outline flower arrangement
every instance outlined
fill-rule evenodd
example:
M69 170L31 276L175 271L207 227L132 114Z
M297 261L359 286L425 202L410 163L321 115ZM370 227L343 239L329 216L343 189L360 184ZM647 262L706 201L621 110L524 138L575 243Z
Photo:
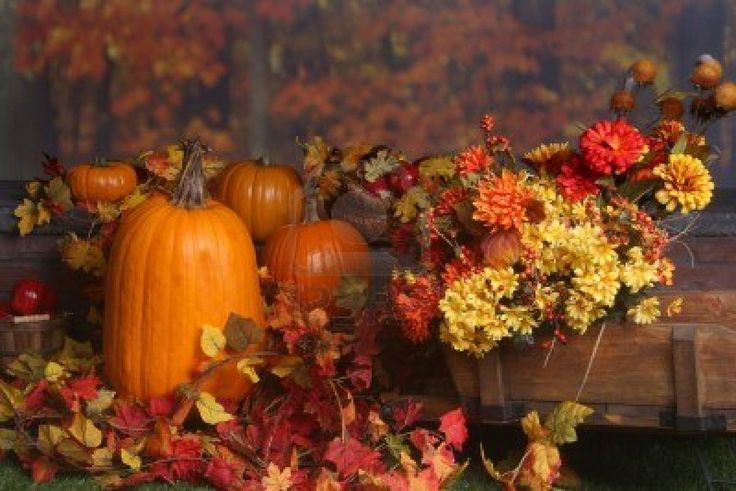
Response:
M694 66L692 78L694 92L666 92L655 97L658 116L652 125L637 127L628 119L641 93L652 89L657 65L643 59L631 66L622 87L611 99L611 117L583 129L576 147L568 142L542 144L518 158L513 153L510 139L496 133L494 119L487 115L480 124L485 136L484 145L471 145L455 156L434 156L408 164L400 153L387 149L357 158L358 163L348 176L385 201L392 216L391 238L396 252L413 252L419 259L419 266L395 271L389 290L395 318L405 336L413 342L423 342L436 335L455 350L481 357L507 338L531 343L535 338L550 336L543 344L566 340L571 333L582 334L593 325L612 319L625 319L637 324L652 324L660 315L659 300L650 294L657 286L673 284L674 264L663 254L670 239L663 221L675 215L687 215L703 209L712 199L714 184L707 165L718 157L703 135L709 125L736 108L733 82L722 82L722 68L716 60L706 54ZM687 129L682 119L689 104L693 128ZM324 155L341 155L333 148Z

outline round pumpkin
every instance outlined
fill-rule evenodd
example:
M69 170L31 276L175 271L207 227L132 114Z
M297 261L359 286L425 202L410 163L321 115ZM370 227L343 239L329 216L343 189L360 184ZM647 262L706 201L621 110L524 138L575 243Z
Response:
M67 175L67 182L70 187L73 198L77 201L86 203L109 202L118 201L133 192L137 184L136 172L132 166L123 162L101 162L92 164L81 164L70 169Z
M106 371L113 385L122 395L143 398L171 393L180 384L190 381L206 358L201 350L200 339L204 324L223 329L230 314L236 313L263 325L264 317L254 248L247 229L237 215L224 205L206 197L202 164L203 146L197 142L185 142L184 169L172 198L160 193L154 194L124 217L113 242L106 278L103 348ZM211 374L201 387L218 397L237 401L246 395L250 385L233 365L225 365Z
M327 307L331 305L334 291L339 285L343 276L354 276L368 279L371 272L371 263L368 245L358 230L347 222L333 219L329 220L319 220L313 201L307 211L307 218L304 223L288 225L277 230L267 241L262 251L261 264L266 267L276 282L296 285L298 301L303 308Z
M301 179L295 169L287 165L271 164L259 160L233 163L226 167L220 176L216 188L215 197L236 212L241 218L256 242L263 242L283 225L298 223L303 219L303 195Z

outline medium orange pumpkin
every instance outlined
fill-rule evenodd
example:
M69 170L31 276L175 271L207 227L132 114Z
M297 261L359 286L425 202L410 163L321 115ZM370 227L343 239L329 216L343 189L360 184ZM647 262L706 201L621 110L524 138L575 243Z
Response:
M67 173L67 182L70 187L72 195L76 201L88 203L107 202L113 202L121 199L133 192L137 184L136 172L132 166L123 162L101 162L92 164L81 164L74 167Z
M184 171L171 199L159 192L132 210L123 220L113 242L106 279L103 343L106 371L115 388L122 394L143 398L171 393L179 384L190 381L204 358L199 342L204 324L222 328L231 312L252 319L261 326L264 320L255 253L248 231L235 213L220 203L206 198L202 165L203 146L197 142L185 142ZM214 372L201 387L219 397L239 401L251 386L230 364Z
M261 264L267 267L269 272L277 283L291 283L296 286L299 302L305 308L326 307L331 304L334 291L339 285L343 276L347 275L368 278L371 271L371 263L369 249L365 240L355 227L346 222L338 220L319 220L314 202L310 200L307 211L307 217L304 223L288 225L277 230L267 241L262 251Z
M261 160L231 163L219 177L215 193L217 199L235 211L242 218L255 242L263 242L283 225L298 223L303 219L303 194L301 180L296 170L287 165L269 164Z

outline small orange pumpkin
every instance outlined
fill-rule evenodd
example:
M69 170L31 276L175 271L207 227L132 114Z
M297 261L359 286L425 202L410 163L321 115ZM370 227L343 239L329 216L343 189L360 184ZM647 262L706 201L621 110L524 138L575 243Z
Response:
M371 272L371 263L369 249L365 240L355 227L346 222L338 220L319 220L314 201L309 200L307 210L307 216L304 223L288 225L281 228L270 237L262 250L261 262L277 283L290 283L295 285L299 302L303 308L328 307L332 304L334 290L339 286L343 276L349 275L368 279Z
M98 202L113 202L121 199L133 192L137 184L137 177L134 168L127 163L111 161L106 163L105 161L92 164L81 164L74 167L67 173L67 182L70 187L73 198L77 201L94 204Z
M246 225L253 239L257 242L263 242L283 225L298 223L303 219L303 195L301 179L295 169L287 165L271 164L259 160L233 163L226 167L219 178L215 192L215 197L236 212Z
M235 213L224 205L206 198L202 162L204 148L199 142L186 142L183 170L172 199L160 193L154 194L124 217L113 241L106 278L103 350L106 372L115 389L122 395L143 398L171 393L180 384L190 381L205 358L199 345L204 324L222 328L233 311L263 326L264 317L254 248L246 227ZM231 365L226 365L212 373L201 387L217 397L238 400L247 394L251 384ZM252 345L248 349L259 350L260 346Z

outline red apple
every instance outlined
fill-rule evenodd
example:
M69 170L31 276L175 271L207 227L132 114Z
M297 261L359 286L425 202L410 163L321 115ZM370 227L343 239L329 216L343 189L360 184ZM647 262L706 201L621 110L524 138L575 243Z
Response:
M406 193L411 188L416 185L419 179L419 167L411 163L404 163L389 176L389 184L397 193L402 194Z
M42 282L28 278L16 280L11 294L10 305L12 312L17 315L31 315L39 312L44 305L46 292L47 287Z
M363 184L364 189L373 195L382 198L386 196L389 192L389 187L388 182L385 177L381 177L376 180L372 182L366 181Z

